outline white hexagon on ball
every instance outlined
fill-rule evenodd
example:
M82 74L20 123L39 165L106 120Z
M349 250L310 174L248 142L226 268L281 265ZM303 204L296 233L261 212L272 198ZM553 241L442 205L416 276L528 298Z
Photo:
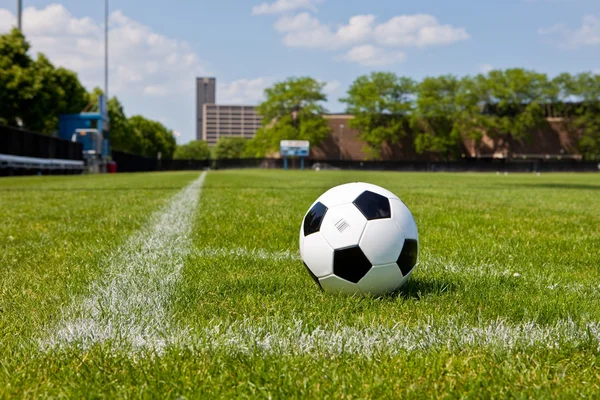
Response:
M334 250L323 237L320 232L318 232L305 237L304 238L302 246L311 250L304 253L303 258L304 262L317 278L324 277L333 273L333 262Z
M391 199L390 202L392 213L392 218L398 225L402 230L405 236L405 238L418 240L418 231L416 223L412 214L408 208L401 200L397 199Z
M333 249L341 249L357 245L361 237L367 222L366 218L354 205L349 203L340 205L329 209L324 218L320 230L324 237Z
M397 261L401 253L404 242L404 235L394 220L390 219L379 219L368 222L360 241L359 246L365 255L373 265L380 265L393 263Z
M405 280L397 264L395 263L390 263L390 264L375 266L358 282L358 286L361 291L373 295L382 295L394 291L403 284Z
M359 287L355 284L338 277L334 275L329 276L324 278L320 278L319 281L322 288L324 290L331 293L338 293L350 295L357 294L361 294Z

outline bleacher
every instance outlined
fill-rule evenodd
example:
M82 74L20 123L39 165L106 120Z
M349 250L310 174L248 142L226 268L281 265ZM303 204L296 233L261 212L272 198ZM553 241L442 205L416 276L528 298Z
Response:
M85 166L81 144L16 128L0 125L0 175L41 174L70 174L83 172Z

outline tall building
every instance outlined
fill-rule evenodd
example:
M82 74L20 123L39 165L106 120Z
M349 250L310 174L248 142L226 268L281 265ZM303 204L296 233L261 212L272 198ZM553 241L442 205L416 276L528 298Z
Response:
M197 140L202 140L203 136L203 132L202 132L204 121L204 104L216 104L216 79L209 77L198 77L196 80L196 112L197 124L196 129L197 131L196 136Z
M261 126L262 117L258 115L255 106L239 105L229 105L203 104L203 113L202 140L206 141L209 146L213 146L222 137L239 137L247 139L253 138L256 132Z

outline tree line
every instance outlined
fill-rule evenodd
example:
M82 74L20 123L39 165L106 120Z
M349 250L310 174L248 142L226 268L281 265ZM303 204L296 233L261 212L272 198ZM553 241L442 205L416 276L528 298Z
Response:
M379 159L383 146L395 144L409 136L416 152L441 154L448 158L459 157L465 137L479 143L485 135L499 143L511 140L529 141L536 128L543 126L547 117L560 117L577 140L578 151L588 159L600 159L600 75L590 73L564 74L551 78L545 74L520 68L516 68L463 77L448 75L425 78L419 82L390 72L374 72L357 78L340 101L346 105L346 112L355 115L349 124L358 130L369 158ZM111 124L111 142L113 149L155 158L160 151L164 159L262 157L275 153L283 139L303 139L318 147L330 134L330 127L322 116L326 111L323 104L328 100L324 83L309 77L299 77L278 82L265 90L265 100L256 107L264 122L253 139L223 138L212 150L204 142L196 141L177 147L172 131L159 122L139 116L127 117L119 100L114 96L107 102ZM64 68L55 68L42 53L35 60L29 56L29 45L21 33L16 29L0 37L0 123L20 126L50 135L58 129L58 114L92 110L101 91L97 89L90 93L82 86L75 73Z
M79 113L83 111L97 111L97 100L102 91L99 87L88 93L79 80L77 74L62 67L57 68L41 53L34 59L29 55L30 45L18 29L14 29L10 32L0 36L0 124L20 127L44 134L51 135L58 131L59 115ZM138 115L127 117L122 105L117 97L113 97L108 100L108 112L110 120L110 133L111 145L114 150L123 151L154 158L160 153L164 159L170 159L175 151L176 143L172 132L161 123Z
M551 79L545 74L520 68L493 71L486 74L461 77L450 75L424 78L421 82L389 72L375 72L357 78L340 101L346 105L346 112L355 116L349 124L359 131L361 140L366 143L365 152L373 159L379 158L383 146L396 144L402 139L410 135L416 153L440 153L448 158L460 157L463 139L467 138L479 143L484 135L505 144L510 138L526 142L531 140L533 132L544 125L549 117L562 118L566 126L578 139L578 150L588 159L600 159L600 75L589 73L573 75L565 73ZM280 139L305 139L318 146L327 136L330 130L321 115L324 111L321 104L328 99L324 92L324 84L307 77L293 78L278 83L265 91L266 99L257 109L264 119L262 127L248 146L251 155L260 156L276 150ZM296 120L291 119L295 111Z

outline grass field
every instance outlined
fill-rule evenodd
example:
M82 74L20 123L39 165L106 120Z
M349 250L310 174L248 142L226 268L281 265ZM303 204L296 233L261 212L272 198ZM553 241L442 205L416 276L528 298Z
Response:
M7 178L0 180L0 397L257 398L358 398L441 397L504 398L595 397L600 395L600 175L549 174L540 176L528 175L261 171L252 170L95 176ZM400 292L381 298L337 296L321 292L303 268L298 251L298 229L308 206L329 187L352 181L366 181L386 187L396 193L412 211L420 230L420 263L408 284Z

